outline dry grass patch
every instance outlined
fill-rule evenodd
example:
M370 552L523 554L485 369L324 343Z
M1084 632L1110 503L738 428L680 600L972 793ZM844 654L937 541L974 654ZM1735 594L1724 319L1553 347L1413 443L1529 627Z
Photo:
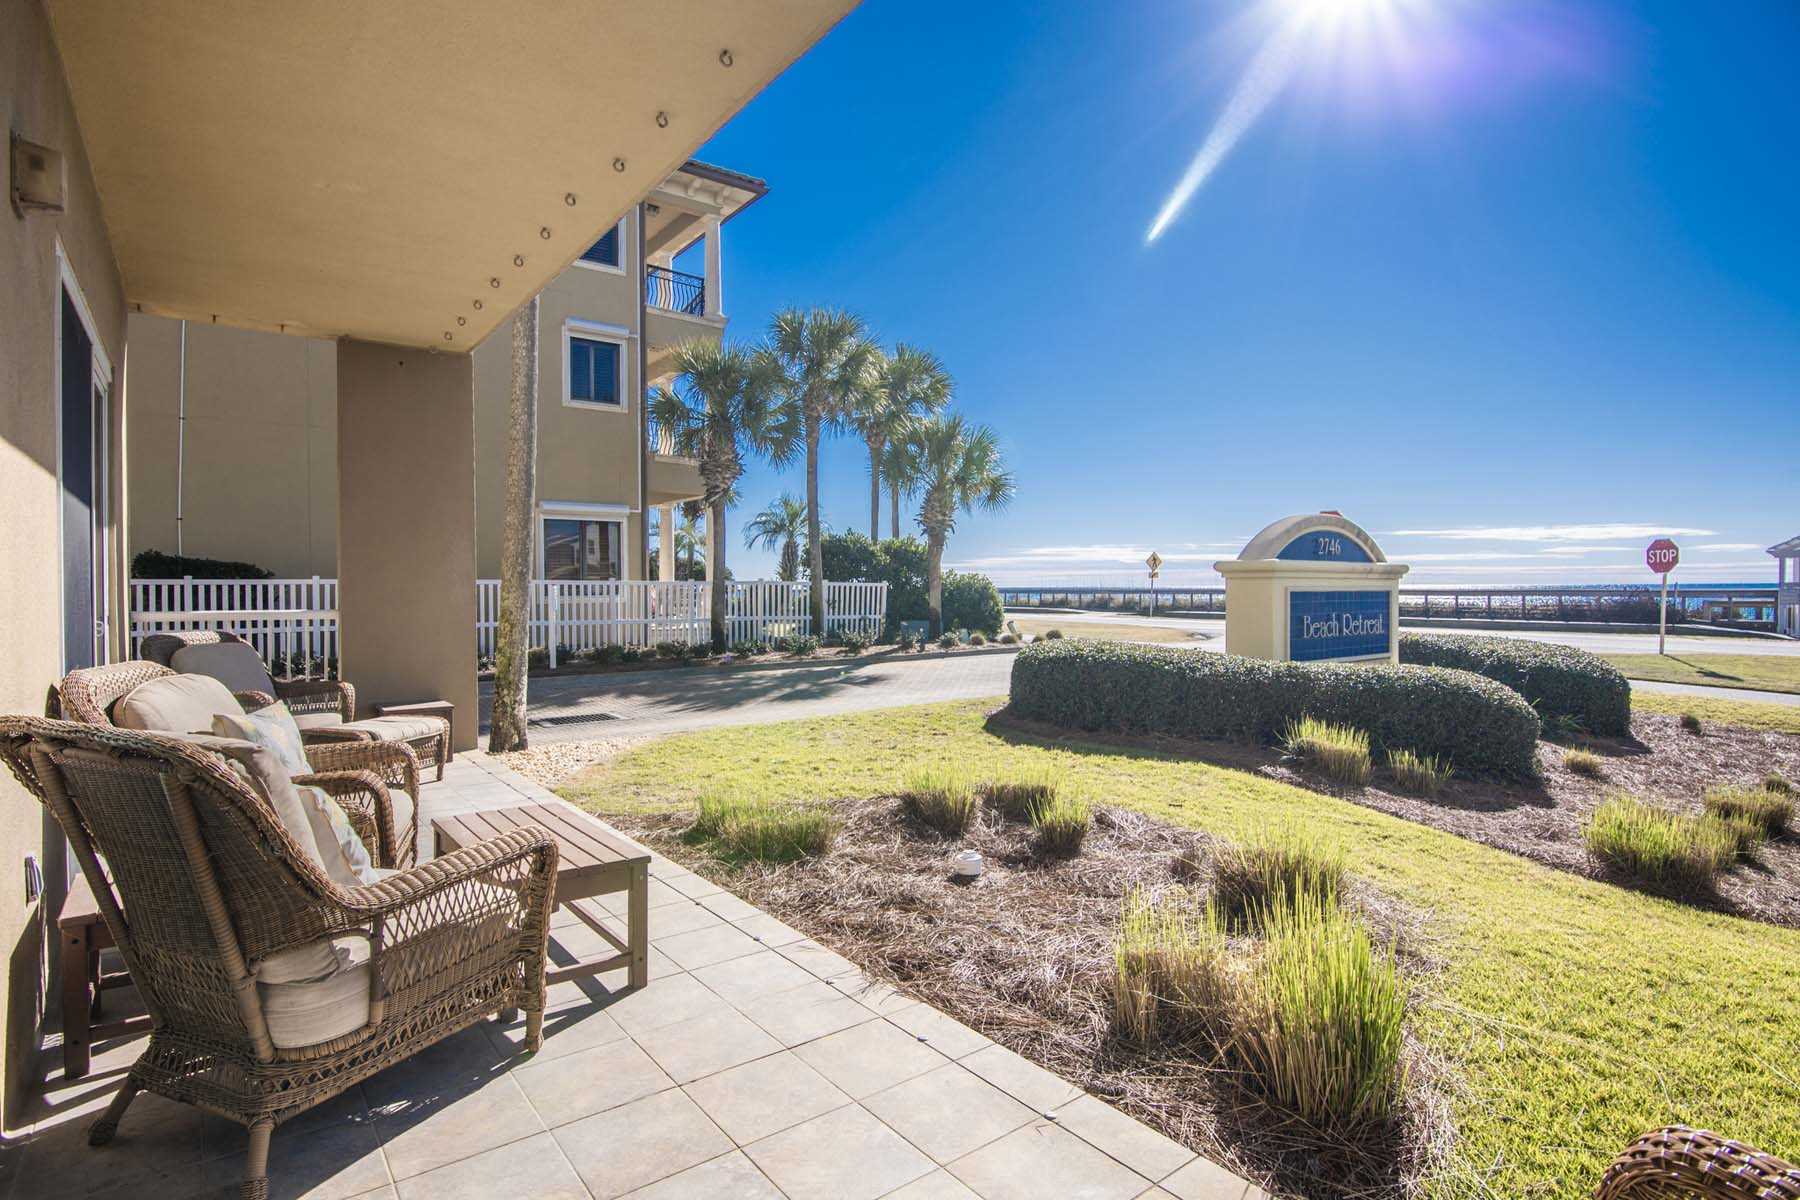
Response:
M950 767L933 766L918 771L910 779L900 798L904 810L916 820L946 836L959 836L967 832L979 808L980 795L973 777L964 770Z
M1254 922L1273 907L1289 906L1305 895L1335 900L1345 884L1347 870L1341 846L1311 827L1289 822L1269 827L1239 841L1223 843L1212 855L1212 893L1223 914L1237 923Z
M1788 830L1794 816L1794 800L1791 794L1765 788L1735 787L1716 787L1708 790L1703 799L1704 811L1721 820L1743 822L1757 829L1763 839L1781 836Z
M1044 853L1068 856L1079 852L1091 826L1093 810L1085 799L1064 794L1058 794L1033 803L1029 815L1030 823L1036 833L1038 846Z
M1656 886L1681 890L1698 890L1710 887L1715 876L1734 861L1741 847L1741 832L1714 818L1683 815L1625 793L1612 793L1593 813L1584 836L1588 850L1601 863L1627 877Z
M1565 751L1562 761L1564 767L1572 773L1585 778L1598 780L1605 777L1604 762L1600 756L1588 750L1572 749Z
M1333 724L1310 717L1303 717L1290 724L1283 738L1283 749L1336 780L1358 786L1366 785L1372 774L1372 760L1368 733L1350 727Z
M1404 791L1417 795L1432 796L1438 793L1453 773L1451 764L1447 758L1401 749L1389 751L1387 758L1387 767L1397 786Z

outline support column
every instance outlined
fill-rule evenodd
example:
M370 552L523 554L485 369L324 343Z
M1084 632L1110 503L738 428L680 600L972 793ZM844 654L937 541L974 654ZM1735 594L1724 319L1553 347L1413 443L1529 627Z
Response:
M658 579L665 582L677 580L676 563L677 557L675 533L676 529L675 504L658 505L659 523Z
M709 214L704 218L705 238L705 315L711 317L724 316L722 289L721 218L716 214Z
M345 339L337 344L338 548L340 651L343 677L355 685L360 715L370 715L376 703L442 698L456 704L453 739L455 749L474 749L477 737L474 408L470 357Z

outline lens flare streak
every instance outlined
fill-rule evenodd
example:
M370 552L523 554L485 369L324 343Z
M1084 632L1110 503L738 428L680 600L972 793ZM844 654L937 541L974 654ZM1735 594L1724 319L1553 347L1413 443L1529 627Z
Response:
M1290 23L1277 30L1255 56L1220 117L1152 223L1146 237L1146 244L1154 242L1184 209L1203 184L1291 79L1300 56L1302 37L1298 24Z

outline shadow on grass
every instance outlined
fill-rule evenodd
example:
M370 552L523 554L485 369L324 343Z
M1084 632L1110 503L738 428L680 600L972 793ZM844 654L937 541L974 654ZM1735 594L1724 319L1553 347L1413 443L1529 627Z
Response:
M1670 661L1678 663L1692 671L1696 674L1706 678L1737 683L1744 683L1744 677L1716 670L1702 665L1689 659L1671 655Z

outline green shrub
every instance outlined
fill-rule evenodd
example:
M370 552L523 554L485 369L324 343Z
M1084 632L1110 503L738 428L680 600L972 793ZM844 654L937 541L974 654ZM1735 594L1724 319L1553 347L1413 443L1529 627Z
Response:
M1709 789L1704 795L1703 804L1706 812L1721 820L1745 822L1759 830L1762 838L1779 837L1787 830L1794 816L1794 800L1791 794L1766 788L1722 786Z
M531 647L528 651L528 669L547 669L549 664L549 657L548 648L541 647Z
M1564 753L1562 762L1565 768L1572 773L1591 779L1603 779L1605 774L1603 760L1596 754L1590 751L1579 749L1570 749Z
M1235 921L1256 921L1272 907L1290 905L1301 895L1335 898L1339 894L1347 873L1345 857L1338 844L1293 823L1268 829L1240 841L1223 844L1214 855L1212 877L1214 900L1222 913Z
M1405 792L1428 796L1436 795L1452 775L1452 766L1450 762L1437 756L1420 754L1406 749L1391 749L1387 755L1387 766L1397 785Z
M811 657L821 647L818 639L809 635L792 635L781 640L780 648L792 657L799 658Z
M767 801L752 801L734 806L725 818L717 835L723 849L731 856L766 862L784 862L823 855L829 851L841 827L841 823L834 813L822 805Z
M1123 902L1120 933L1115 947L1114 1026L1122 1036L1141 1045L1181 1041L1200 1035L1216 1039L1229 1017L1233 987L1225 926L1215 907L1196 909L1186 891L1155 899L1141 889L1132 889Z
M619 658L620 663L633 664L641 661L647 656L648 652L642 648L626 646L622 648Z
M181 579L188 576L197 579L267 579L275 577L273 572L248 562L166 554L155 550L143 550L134 556L131 563L131 576L141 579Z
M1412 666L1355 666L1276 662L1173 648L1081 639L1052 643L1034 643L1017 654L1011 671L1011 705L1016 715L1076 729L1186 737L1278 737L1303 715L1364 730L1377 750L1398 747L1446 758L1472 774L1532 775L1540 721L1532 708L1511 688L1465 671Z
M909 781L901 797L904 810L920 822L948 836L959 836L967 830L979 806L979 792L972 778L958 768L937 766L918 771Z
M596 648L592 656L593 661L602 665L615 665L625 661L625 647L610 643Z
M1043 767L1003 781L992 781L982 786L981 791L984 802L1006 820L1029 820L1033 806L1056 799L1059 789L1058 777L1052 768Z
M1000 632L1005 614L997 588L986 575L951 571L945 573L942 583L942 614L944 625L949 628L964 629L990 636Z
M1654 885L1682 888L1702 888L1735 859L1739 850L1738 836L1715 818L1685 816L1624 793L1613 793L1594 811L1583 836L1588 850L1597 861L1629 877Z
M1017 635L1011 632L1006 632L999 635L997 641L1001 644L1009 645L1016 644L1019 640Z
M1051 628L1040 636L1040 640L1060 640L1064 638L1063 632L1058 628Z
M659 658L665 660L679 660L687 657L687 647L684 643L673 641L664 641L654 644L653 653Z
M1571 647L1512 638L1405 633L1398 642L1401 663L1472 671L1514 689L1547 718L1569 717L1591 733L1622 737L1630 732L1630 685L1623 673L1596 655Z
M969 638L969 644L973 646L985 646L988 641L987 636L980 632L973 632Z
M1762 786L1765 791L1787 796L1794 796L1797 790L1794 784L1779 773L1771 771L1764 776Z
M1684 731L1696 735L1702 733L1702 724L1698 716L1691 712L1683 712L1679 718L1679 727Z
M872 643L871 637L859 632L846 632L840 636L839 641L842 655L851 656L860 654L869 648Z
M1038 846L1045 853L1063 855L1077 854L1091 826L1092 812L1088 801L1076 796L1057 794L1033 803L1029 810L1029 819L1036 833Z
M1248 1084L1273 1105L1322 1130L1350 1129L1388 1120L1399 1110L1406 1073L1403 1055L1406 996L1393 951L1378 949L1365 926L1328 897L1302 894L1293 904L1273 906L1264 917L1265 948L1233 1007L1232 1057L1243 1067Z
M961 645L961 640L956 633L947 630L937 638L936 643L940 649L953 649Z
M1310 766L1339 781L1361 786L1367 784L1372 771L1369 735L1359 729L1333 724L1308 716L1291 722L1282 736L1284 749Z
M745 657L760 655L768 652L768 645L760 640L741 640L730 644L729 653L734 656Z

